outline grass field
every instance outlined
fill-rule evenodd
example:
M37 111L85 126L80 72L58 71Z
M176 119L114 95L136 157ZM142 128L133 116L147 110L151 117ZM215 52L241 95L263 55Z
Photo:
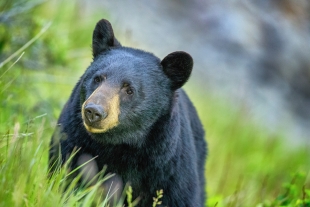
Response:
M75 179L65 191L66 167L48 179L48 168L47 161L49 146L49 142L61 110L69 96L74 85L91 61L91 52L90 47L93 25L98 19L96 13L90 23L83 21L79 22L79 27L74 27L73 22L77 15L74 9L66 4L61 5L62 10L56 12L49 10L50 6L45 3L34 7L33 12L25 12L23 18L28 18L36 24L32 25L33 33L21 36L27 36L20 45L6 39L7 42L0 47L1 54L7 54L0 62L6 60L9 55L16 51L37 34L52 19L53 25L29 47L23 50L24 54L20 53L0 69L0 206L105 206L105 200L97 201L97 191L99 185L79 190L74 189ZM208 206L310 206L310 150L305 146L292 146L288 143L283 141L283 131L271 135L255 124L244 110L234 110L226 101L210 94L203 97L195 92L195 85L186 88L198 111L207 133L207 137L209 154L206 165L206 171L208 199ZM24 28L21 23L17 29L1 25L0 31L4 38L10 28L14 33L30 29ZM15 7L10 7L1 3L2 12ZM16 15L16 19L22 18Z

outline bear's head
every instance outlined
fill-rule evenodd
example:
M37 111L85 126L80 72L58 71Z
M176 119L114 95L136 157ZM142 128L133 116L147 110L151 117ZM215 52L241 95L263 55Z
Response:
M108 21L103 19L98 22L94 30L93 35L92 47L93 53L93 61L81 79L81 112L84 126L93 138L102 142L113 143L142 143L141 138L146 136L151 128L161 117L165 116L171 112L175 91L184 85L191 73L193 65L193 61L190 55L184 52L175 52L166 56L162 61L151 53L136 49L121 46L114 36L113 29Z

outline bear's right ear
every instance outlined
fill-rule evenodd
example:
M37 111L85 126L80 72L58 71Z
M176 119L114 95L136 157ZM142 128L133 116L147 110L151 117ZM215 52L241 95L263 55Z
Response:
M111 25L110 22L104 19L101 19L96 25L96 26L93 32L92 48L93 52L93 59L101 53L107 50L111 47L116 47L121 46L121 45L114 36L114 33Z

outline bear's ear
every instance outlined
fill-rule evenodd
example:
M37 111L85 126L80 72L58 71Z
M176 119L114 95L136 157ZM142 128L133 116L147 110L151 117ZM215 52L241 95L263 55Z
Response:
M106 51L107 50L111 47L116 47L121 46L120 44L114 36L114 33L111 25L110 22L104 19L102 19L97 23L95 28L93 32L92 48L93 52L93 56L94 58L102 52Z
M164 72L168 77L171 81L171 90L175 90L183 86L189 78L193 67L193 60L191 56L187 53L182 51L178 51L170 54L165 57L161 62L162 67Z

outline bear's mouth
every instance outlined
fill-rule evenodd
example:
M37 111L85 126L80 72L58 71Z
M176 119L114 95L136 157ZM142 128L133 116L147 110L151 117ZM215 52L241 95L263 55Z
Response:
M91 125L87 124L84 120L83 123L85 128L88 132L93 133L103 133L115 127L120 123L118 122L107 123L106 120L104 120L99 123L101 124L97 126L95 125Z
M88 132L93 133L103 133L107 131L108 131L108 129L100 128L99 128L92 126L89 125L84 122L83 123L85 128Z

